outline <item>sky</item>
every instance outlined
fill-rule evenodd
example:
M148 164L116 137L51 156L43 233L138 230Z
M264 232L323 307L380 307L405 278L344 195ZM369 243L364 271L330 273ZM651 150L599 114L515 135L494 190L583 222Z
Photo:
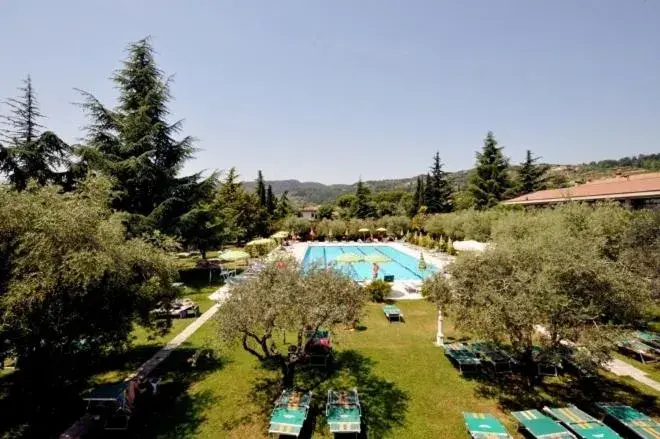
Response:
M327 183L348 183L363 180L408 177L426 172L437 150L448 172L472 167L485 134L491 129L513 163L521 162L528 148L548 163L576 163L660 151L660 0L240 0L230 1L208 0L0 0L0 97L14 97L25 75L31 74L47 127L69 142L80 142L86 118L74 103L81 100L76 88L90 92L108 105L113 105L118 94L109 78L125 56L129 42L151 35L161 69L173 76L172 120L184 119L184 133L198 138L196 158L185 165L185 172L225 170L234 165L243 179L252 180L260 168L268 180L292 178Z

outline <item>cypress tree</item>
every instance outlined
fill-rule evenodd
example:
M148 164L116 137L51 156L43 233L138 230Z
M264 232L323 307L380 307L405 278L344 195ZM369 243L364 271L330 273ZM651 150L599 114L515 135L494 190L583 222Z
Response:
M446 173L442 169L442 165L438 151L436 152L431 169L430 187L429 192L431 194L430 199L427 205L429 213L442 213L451 211L452 203L452 189L447 178Z
M476 165L476 172L471 181L469 188L474 198L476 207L480 209L492 207L498 204L511 189L511 185L508 175L508 161L504 156L502 152L503 147L498 147L498 144L494 137L492 132L488 132L481 152L476 153L477 162Z
M362 219L369 217L371 214L371 207L369 204L369 198L370 192L368 188L364 185L361 179L357 182L356 192L356 196L355 203L353 211L355 216Z
M169 112L167 104L171 98L169 87L170 81L157 66L149 39L145 38L128 46L128 55L121 68L112 78L119 92L118 107L111 109L106 107L90 93L80 91L85 100L81 105L90 120L87 130L87 145L81 149L82 159L89 167L102 170L113 178L117 195L113 202L113 207L132 214L128 229L135 234L155 228L165 232L175 232L178 218L200 202L211 198L216 180L215 173L203 180L200 173L182 177L178 176L185 162L192 157L195 150L192 137L174 138L182 129L182 121L169 123L167 119Z
M525 161L521 163L518 175L518 194L522 195L544 189L546 184L545 174L547 171L547 166L537 164L539 157L534 157L531 151L527 149Z
M272 186L269 184L267 188L266 195L266 208L269 214L271 215L275 212L277 200L273 193Z
M259 199L260 205L265 208L267 207L267 200L266 187L264 182L263 175L261 170L259 170L256 182L256 193Z
M433 186L430 174L426 174L425 178L424 187L424 201L423 205L428 207L431 204L435 204L435 200L434 198L436 194L433 190Z
M0 132L0 136L4 139L6 146L0 145L0 170L14 188L20 190L25 189L29 180L33 179L40 185L63 182L66 173L64 168L68 165L71 148L51 131L42 132L43 126L39 123L43 117L29 74L20 88L20 96L16 98L10 98L3 102L9 107L9 114L0 117L4 126Z
M418 176L416 182L415 190L412 198L412 202L411 207L409 212L409 216L412 217L418 213L419 209L422 205L424 197L423 187L423 183L421 177L422 176Z

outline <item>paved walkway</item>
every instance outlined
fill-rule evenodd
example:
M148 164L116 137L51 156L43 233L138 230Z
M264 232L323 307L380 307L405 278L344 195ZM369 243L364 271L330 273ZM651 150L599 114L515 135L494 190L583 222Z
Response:
M223 300L220 300L184 329L154 355L137 369L134 375L148 376L150 373L176 349L182 344L217 312Z
M605 368L617 376L629 376L635 380L648 386L659 392L660 392L660 383L652 379L643 371L629 364L618 359L614 359L604 366Z

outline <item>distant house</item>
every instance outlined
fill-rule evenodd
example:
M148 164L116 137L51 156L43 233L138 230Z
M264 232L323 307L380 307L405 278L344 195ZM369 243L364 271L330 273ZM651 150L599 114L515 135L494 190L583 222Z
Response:
M301 209L300 208L299 215L300 217L311 220L316 219L316 215L318 210L318 206L308 206Z
M615 177L591 181L567 188L544 190L527 194L502 202L505 205L515 205L536 206L553 204L571 201L577 201L592 202L606 200L614 200L632 208L660 208L660 172L650 173L625 175L619 174Z

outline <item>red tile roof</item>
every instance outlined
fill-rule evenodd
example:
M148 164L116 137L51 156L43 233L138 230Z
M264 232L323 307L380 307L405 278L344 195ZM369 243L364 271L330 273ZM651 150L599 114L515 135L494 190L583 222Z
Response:
M505 201L502 204L540 204L574 200L622 199L639 198L660 198L660 172L654 173L636 174L593 181L567 188L538 191Z

